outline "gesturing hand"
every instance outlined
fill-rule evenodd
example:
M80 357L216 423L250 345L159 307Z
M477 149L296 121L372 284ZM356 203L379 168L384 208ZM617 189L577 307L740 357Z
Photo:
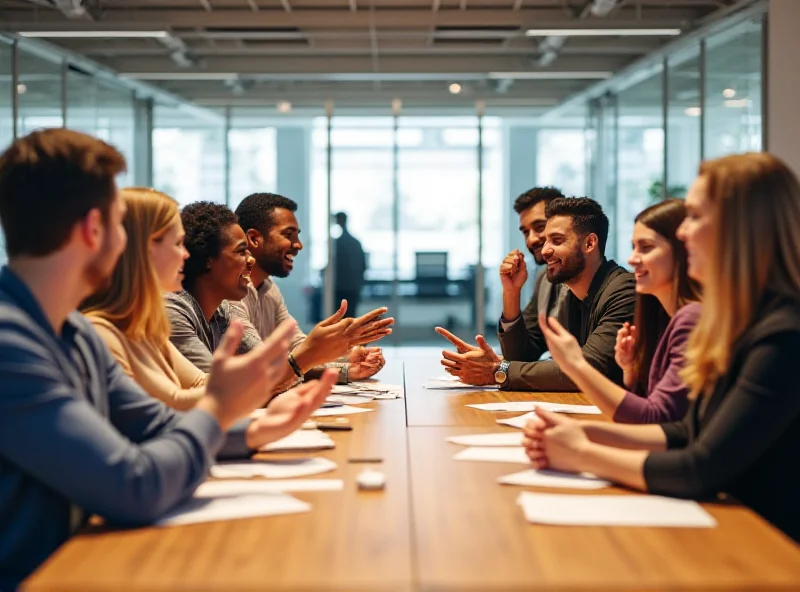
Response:
M301 384L274 398L266 409L264 415L252 421L248 426L246 432L246 442L249 448L256 450L268 443L284 437L299 428L303 423L324 401L338 377L338 371L334 369L326 369L319 381L312 381Z
M347 357L350 364L348 375L351 380L360 380L371 377L381 370L385 364L385 360L381 348L374 347L368 348L357 346L352 349Z
M443 358L441 362L448 373L459 378L463 383L479 386L495 384L494 373L501 359L492 349L481 334L476 338L477 346L472 346L441 327L437 327L435 331L450 341L456 348L458 353L443 351Z
M546 340L549 351L553 359L563 371L569 374L580 362L585 360L580 346L574 336L561 325L555 317L547 317L543 314L540 314L538 319L540 328Z
M206 389L206 396L197 404L213 415L225 430L235 421L266 402L283 370L288 353L289 337L296 327L296 323L292 321L283 322L270 337L246 354L237 356L236 351L244 330L241 322L233 321L229 327L214 354Z
M624 372L629 373L633 372L634 358L634 353L637 336L637 331L635 326L627 322L618 330L615 347L615 360L618 365Z

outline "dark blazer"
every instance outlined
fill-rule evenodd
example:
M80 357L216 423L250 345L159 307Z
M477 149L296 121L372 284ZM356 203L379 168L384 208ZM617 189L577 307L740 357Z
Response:
M644 473L648 489L651 493L690 498L707 498L723 492L733 496L763 516L795 540L800 541L800 475L796 469L800 453L800 383L795 365L800 351L800 300L769 293L764 299L751 325L735 344L728 372L718 380L710 395L695 400L682 421L661 425L667 437L668 451L651 453L645 462Z
M566 315L567 329L576 337L585 357L590 364L617 384L622 384L622 371L613 359L617 333L624 323L633 321L635 302L635 280L632 274L612 261L604 261L598 270L583 301L577 299L570 290L564 301L563 311L558 316ZM503 388L509 390L552 391L574 391L578 389L553 360L532 361L527 355L522 361L511 360L507 381ZM532 344L543 343L544 339L537 319L526 319L526 323L517 323L507 329L500 339L506 343L525 341Z

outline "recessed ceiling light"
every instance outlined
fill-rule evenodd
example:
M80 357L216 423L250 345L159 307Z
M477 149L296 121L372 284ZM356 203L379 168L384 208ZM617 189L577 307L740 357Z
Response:
M460 84L456 83L453 83L449 85L449 92L452 94L459 94L462 90L462 88Z
M278 112L283 113L290 113L292 109L292 104L288 101L279 101L276 106Z
M681 34L681 30L676 28L665 28L661 29L649 28L629 29L527 29L526 36L540 37L559 36L676 36Z
M168 32L163 30L140 31L96 31L31 31L19 32L19 36L31 38L164 38L170 35Z
M689 107L684 110L685 115L692 117L698 117L701 115L702 111L701 107Z
M730 88L725 88L722 93L725 98L727 99L731 99L735 97L736 96L736 92L734 89Z

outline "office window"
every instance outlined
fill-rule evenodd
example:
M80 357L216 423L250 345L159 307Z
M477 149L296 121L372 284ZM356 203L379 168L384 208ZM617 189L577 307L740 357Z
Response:
M664 147L663 112L662 97L663 88L661 67L648 73L648 77L619 93L618 100L617 146L618 150L616 221L616 260L624 265L631 254L631 242L635 216L641 211L662 198Z
M175 198L182 206L197 201L211 201L225 204L225 124L223 115L208 111L193 110L186 108L157 105L154 109L153 149L154 183L155 188Z
M228 137L230 154L230 206L234 211L243 198L253 193L260 192L275 192L277 187L276 136L275 128L230 129Z
M63 126L62 107L62 65L45 60L20 49L19 54L19 81L17 89L19 103L18 126L18 135L23 136L37 129Z
M538 131L537 158L537 184L557 187L567 195L582 196L586 195L586 152L585 131L581 129L543 129Z
M684 52L668 58L668 73L667 166L667 197L685 197L688 188L695 179L700 161L701 108L700 101L700 53L699 46L695 46Z
M762 28L760 19L743 23L708 39L706 53L705 158L713 158L729 154L750 151L760 151L762 147L762 107L761 103L762 85Z

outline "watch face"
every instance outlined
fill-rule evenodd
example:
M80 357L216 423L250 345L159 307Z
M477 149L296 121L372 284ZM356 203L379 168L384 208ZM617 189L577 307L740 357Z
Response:
M501 384L505 382L507 378L507 373L501 370L497 370L494 375L495 381L496 383Z

